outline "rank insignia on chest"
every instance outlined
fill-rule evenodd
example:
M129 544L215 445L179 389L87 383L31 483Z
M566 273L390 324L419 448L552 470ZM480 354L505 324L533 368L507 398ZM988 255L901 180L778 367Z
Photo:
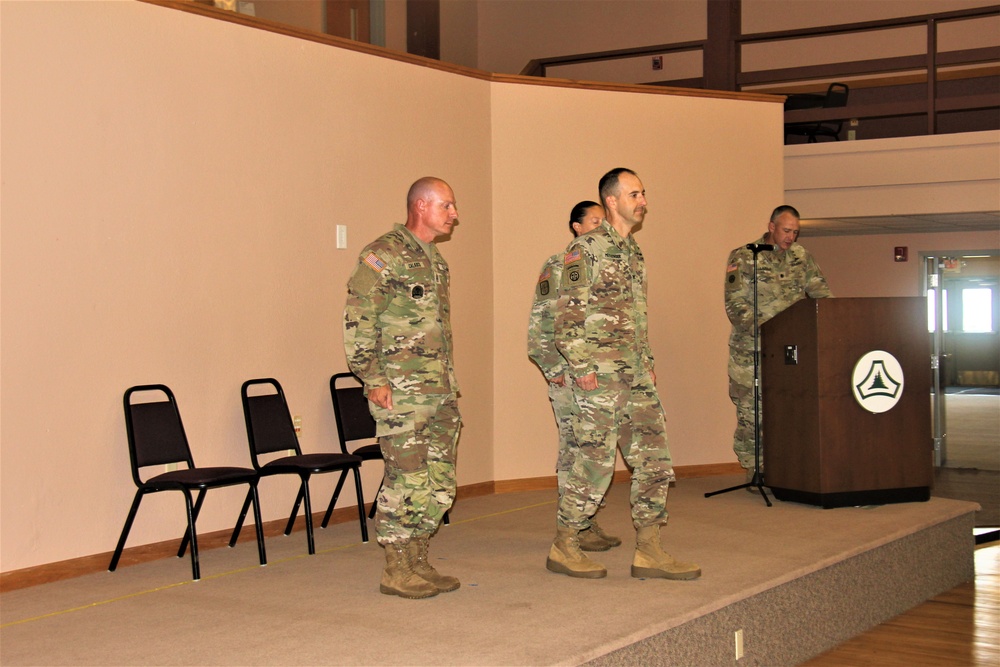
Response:
M417 285L412 288L411 293L412 298L417 299L421 299L424 295L424 289L421 285Z
M371 252L362 261L376 271L380 273L385 269L386 265L375 253Z

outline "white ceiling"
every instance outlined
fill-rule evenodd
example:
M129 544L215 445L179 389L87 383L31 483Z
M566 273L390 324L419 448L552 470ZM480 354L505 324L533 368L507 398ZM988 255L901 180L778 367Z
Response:
M984 212L864 217L820 219L801 219L802 234L809 237L884 234L971 231L993 231L998 233L998 243L1000 243L1000 211L988 211Z

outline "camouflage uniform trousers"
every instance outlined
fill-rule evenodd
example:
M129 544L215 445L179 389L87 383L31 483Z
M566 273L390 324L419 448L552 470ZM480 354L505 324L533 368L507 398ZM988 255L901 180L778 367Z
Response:
M755 425L753 391L753 351L731 350L729 396L736 407L737 417L733 448L741 466L749 472L755 470ZM760 460L761 469L763 469L763 439L761 439ZM762 421L761 403L758 395L758 413Z
M573 397L573 389L567 384L561 384L549 383L548 394L557 425L559 441L556 468L559 492L561 496L567 478L577 454L578 450L573 424L576 416L576 407Z
M561 497L572 466L579 454L579 446L575 435L574 424L579 417L571 385L549 383L549 397L557 425L559 440L559 446L556 465L558 492ZM619 443L628 441L632 435L629 423L622 423L619 428ZM606 505L602 499L601 506Z
M637 377L627 374L604 374L598 373L598 390L586 391L574 386L573 390L579 416L574 424L579 450L571 468L559 506L557 517L558 525L580 530L589 528L591 519L597 511L614 475L616 450L619 446L626 463L633 469L630 496L633 523L636 528L665 524L667 517L666 502L670 483L675 478L665 430L665 417L656 389L647 373Z
M377 433L385 464L385 476L383 488L377 500L376 529L377 542L382 545L407 542L413 538L433 535L454 501L456 489L455 467L458 437L461 421L455 394L393 395L392 411L368 403L377 425Z

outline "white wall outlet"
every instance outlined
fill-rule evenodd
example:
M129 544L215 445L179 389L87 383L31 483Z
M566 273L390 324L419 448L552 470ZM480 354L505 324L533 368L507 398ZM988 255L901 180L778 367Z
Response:
M339 249L347 249L347 226L338 224L336 227L336 247Z

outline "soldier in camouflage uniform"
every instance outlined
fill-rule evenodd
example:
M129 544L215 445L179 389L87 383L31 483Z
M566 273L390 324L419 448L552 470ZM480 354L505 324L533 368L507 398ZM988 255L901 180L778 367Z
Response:
M540 367L548 382L548 392L559 435L559 447L556 467L558 491L561 498L569 471L579 450L573 431L573 421L576 413L572 389L566 381L566 363L555 346L554 333L555 309L562 269L563 253L549 257L543 266L538 279L528 327L528 356ZM582 201L575 205L570 214L569 227L575 237L588 232L600 225L604 216L603 206L592 201ZM580 548L586 551L606 551L621 544L621 540L604 532L593 517L589 528L579 534Z
M755 464L753 379L754 375L753 254L745 245L729 253L725 282L725 308L731 324L729 365L730 396L737 409L737 425L734 436L734 450L742 467L747 471L747 480L751 482ZM768 232L754 243L775 245L775 250L759 252L757 261L758 279L757 301L758 309L758 324L762 324L804 297L823 298L831 296L825 277L808 251L796 242L800 229L799 214L795 208L785 205L775 209L768 224Z
M407 196L407 224L399 225L363 249L349 283L344 318L344 344L349 367L364 383L385 463L385 484L377 500L376 531L378 543L386 549L386 565L379 588L382 593L410 598L423 598L459 588L459 579L439 574L427 561L428 542L454 501L456 446L461 420L457 405L458 386L453 369L448 266L433 242L451 233L458 214L453 190L443 180L427 177L414 182Z
M633 171L618 167L601 178L599 190L608 218L596 229L570 243L564 257L555 327L556 346L566 360L579 417L574 424L579 451L568 476L557 513L557 533L547 560L547 569L574 577L597 578L606 576L606 569L579 550L579 532L586 530L612 480L620 430L627 426L630 438L621 444L624 459L633 470L630 500L637 541L631 576L692 579L701 575L696 564L676 561L661 549L659 530L667 520L666 499L674 473L666 436L664 412L658 397L647 328L646 274L643 256L631 232L645 217L646 201L642 183Z

